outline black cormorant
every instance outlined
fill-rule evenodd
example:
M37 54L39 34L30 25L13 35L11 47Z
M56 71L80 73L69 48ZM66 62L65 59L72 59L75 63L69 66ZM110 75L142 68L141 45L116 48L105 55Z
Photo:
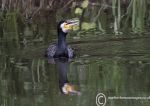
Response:
M60 21L57 26L58 38L58 42L54 45L50 45L47 50L47 53L46 53L48 57L57 58L61 57L72 58L74 57L73 49L69 46L67 44L66 39L66 35L69 33L67 32L73 28L73 26L80 24L79 23L79 21L77 20L68 20L64 21Z

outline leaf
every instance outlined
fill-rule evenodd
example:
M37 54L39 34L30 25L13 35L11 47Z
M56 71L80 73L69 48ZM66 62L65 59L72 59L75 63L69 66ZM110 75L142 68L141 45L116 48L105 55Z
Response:
M80 8L76 8L75 10L75 14L82 15L83 10Z
M83 22L82 24L82 28L83 30L87 30L96 28L96 24L94 23Z
M88 0L84 0L81 5L82 8L87 8L87 7L89 3L89 1Z

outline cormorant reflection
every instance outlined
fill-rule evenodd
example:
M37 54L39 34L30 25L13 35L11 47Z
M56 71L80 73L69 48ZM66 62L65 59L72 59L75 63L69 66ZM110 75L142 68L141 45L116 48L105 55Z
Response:
M80 95L80 92L76 90L75 89L74 85L69 82L68 79L67 74L69 66L69 59L67 58L56 58L52 60L50 59L49 58L49 63L56 63L57 67L58 67L59 79L59 86L61 93L66 94L76 94Z

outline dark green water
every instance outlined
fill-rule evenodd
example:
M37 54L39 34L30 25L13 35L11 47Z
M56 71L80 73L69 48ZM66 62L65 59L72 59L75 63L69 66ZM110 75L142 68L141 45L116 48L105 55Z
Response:
M2 40L0 42L0 106L96 106L96 95L99 93L104 93L108 97L112 96L135 97L150 97L150 37L146 35L139 37L134 36L129 38L128 37L124 38L115 37L109 38L109 34L107 38L102 38L101 35L93 33L89 33L89 35L93 34L93 36L89 37L85 35L83 39L70 40L70 45L75 48L76 54L76 58L68 62L63 62L64 66L69 67L66 71L69 82L75 86L79 90L81 94L79 95L65 95L60 92L59 85L59 66L56 62L55 64L49 63L51 61L44 57L44 52L48 45L48 44L41 41L31 41L25 41L25 39L23 43L18 43L14 41ZM106 106L149 106L150 100L112 100L107 99Z

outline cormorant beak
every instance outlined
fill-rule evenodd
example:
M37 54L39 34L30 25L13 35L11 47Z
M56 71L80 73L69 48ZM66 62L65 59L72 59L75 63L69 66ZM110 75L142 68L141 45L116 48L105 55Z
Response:
M64 29L67 30L72 30L74 26L78 26L79 24L79 20L67 20L66 22L65 20Z

